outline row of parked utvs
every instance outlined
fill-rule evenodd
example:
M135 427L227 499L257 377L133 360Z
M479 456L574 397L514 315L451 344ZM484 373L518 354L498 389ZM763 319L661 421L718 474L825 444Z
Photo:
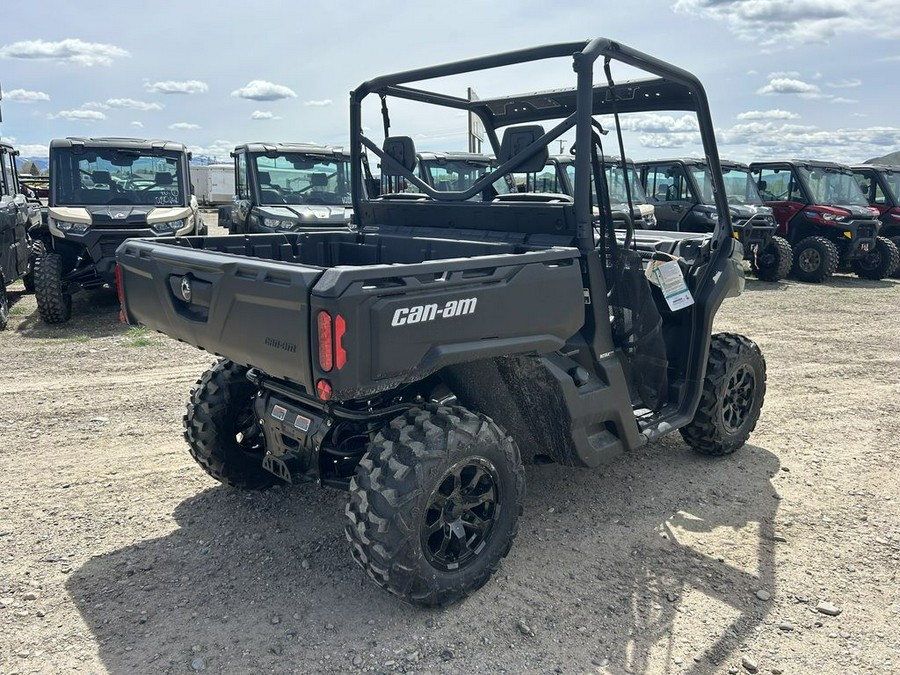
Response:
M722 456L738 450L756 426L766 391L766 363L756 343L739 334L712 334L713 319L721 303L743 291L745 248L736 237L704 88L692 74L612 41L602 38L511 52L379 77L361 84L350 96L349 201L356 228L309 228L305 197L339 187L326 175L296 186L273 180L283 148L261 146L237 151L237 166L254 164L254 154L266 156L269 169L238 174L228 236L159 236L127 239L117 248L117 286L126 318L220 356L192 390L183 423L189 452L209 475L229 486L250 490L305 481L349 491L345 529L353 557L378 585L415 604L445 606L485 585L510 550L522 511L525 487L523 464L537 459L590 469L676 430L699 453ZM695 112L703 144L711 201L703 231L634 227L647 211L627 205L640 182L625 178L626 208L614 203L603 185L609 164L596 116L611 116L620 157L626 157L619 116L662 110ZM412 137L393 132L389 111L396 101L479 116L496 160L477 166L466 184L440 185L424 176ZM512 66L527 68L547 59L576 74L575 88L473 101L433 91L435 80ZM505 176L541 174L551 161L548 147L574 129L577 152L567 160L568 189L520 191ZM382 113L384 138L380 145L363 126L364 110ZM616 82L612 73L621 63L649 74L643 81ZM128 194L156 188L137 182L115 187ZM378 185L366 172L369 160L378 161L382 175ZM111 188L116 177L91 173L91 182ZM852 235L860 225L849 212L840 215ZM100 210L114 222L116 204ZM259 227L282 231L247 235Z

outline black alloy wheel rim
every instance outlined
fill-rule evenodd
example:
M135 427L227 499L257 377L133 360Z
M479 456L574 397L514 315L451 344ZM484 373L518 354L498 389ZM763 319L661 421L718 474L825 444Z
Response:
M881 253L876 249L868 253L861 258L861 267L866 270L875 270L881 263Z
M264 436L256 418L253 395L249 397L234 419L235 427L234 439L241 452L248 457L258 460L260 455L265 454Z
M752 369L747 363L737 369L730 377L724 396L722 411L722 417L725 428L730 433L737 433L747 421L753 406L755 391L755 377Z
M812 248L807 248L800 253L798 259L798 264L803 271L809 273L818 269L821 264L821 256L818 251Z
M458 571L474 563L484 551L501 511L501 499L499 475L493 464L482 457L470 457L457 463L445 472L431 496L425 509L421 535L422 548L426 558L433 567L445 571Z

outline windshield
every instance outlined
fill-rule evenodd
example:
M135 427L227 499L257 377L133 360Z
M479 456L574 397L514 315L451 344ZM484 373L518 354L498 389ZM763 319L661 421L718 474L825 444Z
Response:
M897 203L900 198L900 171L883 171L882 175L887 186L891 194L892 202Z
M809 188L815 203L826 204L867 206L868 202L851 172L844 172L838 169L830 168L817 168L809 169L805 167L800 167L799 172Z
M628 202L625 184L625 172L620 164L606 164L606 180L608 185L610 204L623 204ZM628 186L630 190L632 204L647 204L649 201L638 178L635 166L628 164ZM574 180L574 168L571 180Z
M747 204L760 205L763 203L756 185L751 176L749 169L739 168L723 168L723 177L727 199L730 204Z
M706 165L690 164L688 167L690 174L693 177L695 184L699 190L699 196L702 204L714 204L713 188L708 169Z
M260 204L265 205L298 204L321 205L351 205L350 184L350 163L348 159L323 157L300 153L283 153L276 155L255 155L255 164Z
M479 178L490 170L490 163L458 159L456 160L422 160L420 165L426 181L438 191L464 191L471 187Z
M549 161L541 172L514 172L507 174L493 183L493 187L498 194L521 193L544 193L567 194L567 189L559 180L555 163Z
M54 205L66 206L123 205L185 206L188 202L183 169L185 164L183 152L165 151L157 153L135 149L87 148L78 152L68 149L54 149L51 172L54 189Z

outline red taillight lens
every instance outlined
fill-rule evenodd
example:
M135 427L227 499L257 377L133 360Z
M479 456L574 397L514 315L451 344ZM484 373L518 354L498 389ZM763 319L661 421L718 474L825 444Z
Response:
M332 395L332 386L328 381L324 379L320 379L316 384L316 388L317 394L320 399L324 401L330 400Z
M342 369L346 363L347 359L347 355L342 343L343 337L346 331L346 323L344 319L341 315L336 315L334 322L334 338L335 360L335 365L338 370Z
M334 364L333 351L333 344L332 317L327 311L320 311L317 316L318 342L319 365L322 370L326 372L330 372Z
M117 294L120 305L119 319L121 323L127 323L127 316L125 312L125 300L124 289L122 279L122 271L120 265L116 263L115 270L115 281Z

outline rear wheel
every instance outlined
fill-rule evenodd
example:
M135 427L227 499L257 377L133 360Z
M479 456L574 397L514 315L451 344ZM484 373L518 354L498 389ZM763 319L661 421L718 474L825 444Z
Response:
M34 272L35 296L41 318L48 324L66 323L71 317L72 298L66 291L62 278L62 259L60 255L52 252L45 252L35 260Z
M793 262L793 254L791 246L787 240L779 236L773 236L765 249L758 253L755 259L751 261L751 266L757 277L763 281L777 281L786 277L790 272Z
M894 244L896 248L900 251L900 235L897 235L889 237L890 241ZM900 278L900 265L899 263L890 274L891 277L896 278Z
M719 456L732 453L745 443L756 425L764 399L766 388L766 365L763 355L755 343L741 335L723 333L712 336L701 400L693 420L680 430L683 438L696 451L702 454Z
M900 263L900 253L894 243L890 239L883 237L876 237L875 244L871 251L852 261L852 270L861 278L878 280L890 275Z
M34 293L35 289L34 270L37 259L45 253L45 246L43 242L39 240L32 241L30 260L29 258L28 272L22 278L26 293Z
M262 463L266 451L264 435L257 423L253 405L257 388L246 378L247 369L223 358L204 373L193 389L183 420L185 438L192 456L210 476L229 486L251 490L263 490L281 481L276 476L263 468Z
M354 558L378 585L410 602L426 606L444 606L460 600L485 584L509 551L517 531L525 492L525 476L516 442L488 418L459 407L429 406L409 410L379 431L359 465L350 486L351 499L346 511L348 521L346 532Z
M793 273L799 280L812 283L820 283L832 276L837 269L839 258L839 253L836 246L827 238L818 236L812 236L803 239L793 247L794 262Z

